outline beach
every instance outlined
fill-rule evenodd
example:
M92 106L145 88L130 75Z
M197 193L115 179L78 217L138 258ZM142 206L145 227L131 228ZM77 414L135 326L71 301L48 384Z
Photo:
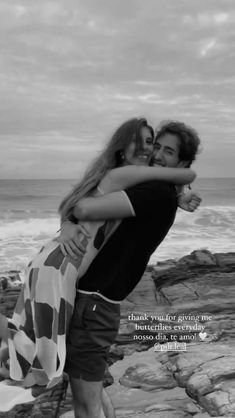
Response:
M40 249L42 245L56 234L60 226L58 207L61 200L75 183L75 180L0 180L0 272L12 270L22 270ZM151 264L168 259L177 259L196 249L207 249L212 252L222 251L226 252L233 251L235 239L235 178L210 179L197 179L192 188L202 196L202 203L199 209L194 213L188 213L178 208L175 223L164 241L151 257L149 263Z

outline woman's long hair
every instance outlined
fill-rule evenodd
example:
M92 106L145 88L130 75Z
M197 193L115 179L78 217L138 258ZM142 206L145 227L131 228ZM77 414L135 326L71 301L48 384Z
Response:
M72 214L74 206L82 198L97 187L101 180L109 170L122 165L123 161L122 156L122 152L134 139L138 145L141 143L141 127L148 127L153 137L154 133L152 127L147 124L147 120L143 118L132 118L124 123L116 130L111 139L98 158L95 159L85 173L81 181L76 184L71 192L64 198L59 207L59 211L62 221L68 218Z

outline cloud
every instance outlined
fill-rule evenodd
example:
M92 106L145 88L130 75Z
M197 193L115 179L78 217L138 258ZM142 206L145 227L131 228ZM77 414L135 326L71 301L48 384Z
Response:
M203 42L203 44L200 49L200 55L203 57L207 55L208 55L209 52L215 50L217 46L217 44L216 39L211 39L205 42Z
M28 164L21 163L22 154L31 161L35 149L45 160L45 172L54 176L56 159L63 164L62 153L66 155L66 167L61 170L68 176L76 166L75 162L69 165L69 159L73 160L77 144L81 149L82 157L84 161L104 143L119 124L129 117L145 115L156 125L160 119L172 118L184 120L193 125L209 137L212 130L214 142L220 141L220 130L233 136L234 99L233 95L234 81L234 28L235 16L232 0L215 0L181 1L181 6L174 0L129 0L125 3L118 0L56 0L43 0L39 2L28 0L0 0L0 91L1 95L0 108L0 141L6 144L4 137L8 139L13 147L6 146L4 153L4 176L12 169L6 167L5 160L9 155L11 168L17 162L24 176L36 175ZM226 158L222 151L221 158ZM17 142L18 137L22 145Z
M208 13L206 14L199 14L197 17L197 22L200 24L198 25L209 27L207 26L216 25L220 25L225 23L228 19L228 14L224 13L220 13L212 14L212 15Z
M202 28L207 28L225 25L232 22L235 16L233 13L232 16L228 13L224 12L220 11L222 12L216 12L200 13L195 16L191 15L184 15L183 18L183 23L187 25L198 25Z
M50 25L55 24L64 23L68 22L71 17L72 13L72 9L67 9L65 2L61 1L53 1L41 0L40 3L23 0L20 1L16 0L12 0L9 4L8 0L1 0L0 6L1 16L0 21L4 28L18 27L21 25L30 25L34 24Z

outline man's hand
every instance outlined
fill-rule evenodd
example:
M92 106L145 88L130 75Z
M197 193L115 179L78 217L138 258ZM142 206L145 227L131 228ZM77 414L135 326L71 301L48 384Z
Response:
M60 243L60 247L63 255L68 256L68 255L75 259L82 255L86 252L86 248L89 236L89 234L83 226L74 224L70 221L66 221L62 223L60 235L57 239Z
M189 212L193 212L197 209L200 204L202 199L200 197L198 194L192 191L188 192L183 194L179 196L178 201L178 207L179 207L184 210Z

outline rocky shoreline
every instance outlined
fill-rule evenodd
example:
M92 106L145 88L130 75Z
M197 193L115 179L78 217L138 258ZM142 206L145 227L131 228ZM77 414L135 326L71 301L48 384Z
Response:
M213 254L205 250L195 252L177 261L172 260L148 267L140 283L122 304L122 314L120 330L115 344L112 348L109 363L111 376L107 375L106 384L119 418L178 418L235 417L235 253L225 253ZM10 315L14 306L20 286L14 284L14 271L9 276L5 274L1 279L0 302L1 312ZM65 405L61 410L61 417L74 417L71 411L71 392L68 393Z
M114 364L110 369L115 381L108 389L117 410L117 416L121 418L142 417L152 418L229 417L235 417L235 253L219 254L212 254L208 251L195 251L191 255L184 257L178 261L170 260L157 266L149 267L143 279L128 299L123 308L126 312L122 319L121 336L123 341L125 334L129 342L137 334L155 337L138 343L134 342L135 352L124 346L124 350L130 350L133 354L126 355L122 361ZM186 351L182 351L182 344L186 344ZM127 306L127 302L132 302L133 306ZM136 319L132 322L127 317ZM129 329L129 334L123 331Z

